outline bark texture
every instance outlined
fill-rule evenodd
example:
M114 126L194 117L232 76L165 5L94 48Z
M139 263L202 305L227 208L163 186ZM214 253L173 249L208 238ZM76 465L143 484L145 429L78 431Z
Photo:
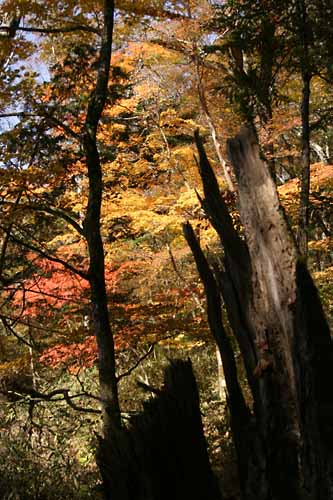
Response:
M107 98L112 45L114 2L110 0L104 0L104 16L96 84L90 98L85 122L82 132L82 142L85 153L88 173L89 189L88 203L83 226L89 253L89 278L91 294L93 323L98 346L98 358L100 393L102 404L104 430L104 438L110 439L111 431L116 427L120 427L120 416L115 368L114 347L108 312L104 265L104 251L100 228L100 222L103 186L102 179L102 171L98 149L96 136L99 123Z
M116 433L111 443L104 442L104 448L101 449L104 459L105 476L110 478L110 482L107 486L107 498L114 500L183 500L187 498L194 500L221 500L218 488L210 467L201 419L198 390L190 361L176 360L165 371L164 387L160 390L150 388L156 395L144 405L144 409L142 413L131 418L128 428ZM113 475L108 474L108 458L112 462Z
M309 200L310 190L310 99L311 87L310 87L312 76L310 66L310 59L308 35L308 25L309 21L306 4L305 0L297 0L297 11L299 22L298 28L301 47L301 54L300 59L302 83L301 118L302 127L301 142L301 152L302 170L300 186L299 226L298 231L298 245L301 253L306 259L308 250L308 242L309 218L310 204Z
M205 197L202 205L220 237L224 251L223 266L215 270L215 283L218 282L229 317L229 321L240 348L253 398L252 411L248 410L241 426L232 428L237 451L243 499L250 500L314 499L321 500L333 498L332 467L332 434L333 409L332 399L326 387L332 376L333 358L332 343L327 325L314 284L305 266L300 260L294 239L287 225L269 169L260 157L256 135L252 128L244 127L238 136L228 144L229 154L238 184L239 196L239 210L244 229L245 240L236 232L199 138L197 140ZM217 317L220 307L216 298L213 307L209 296L217 293L212 281L207 285L208 265L203 253L198 260L198 248L191 246L207 294L208 316ZM225 333L221 324L211 329L220 346L228 391L236 377L228 367L234 358L223 342ZM245 414L241 395L236 401L229 395L231 415ZM241 446L245 441L243 435L247 441L248 446Z

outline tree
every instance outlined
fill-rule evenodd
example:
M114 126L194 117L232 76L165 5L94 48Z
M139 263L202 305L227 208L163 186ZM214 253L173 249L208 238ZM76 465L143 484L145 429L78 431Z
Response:
M300 196L299 217L297 237L301 251L306 258L310 227L309 220L310 206L309 202L311 150L310 137L312 130L310 104L311 83L315 75L325 76L329 64L331 49L327 44L327 32L331 31L330 24L323 21L323 15L330 19L329 4L298 1L284 3L256 2L254 7L252 2L226 2L221 6L217 6L214 19L216 28L224 33L219 42L214 44L209 51L224 50L229 56L230 71L227 80L232 84L228 92L231 98L238 103L239 111L245 120L255 124L259 133L263 129L268 143L264 149L273 172L280 173L274 156L274 141L272 130L277 130L281 125L276 118L275 107L277 103L281 104L281 100L288 99L288 83L298 73L301 78L300 110L301 124L300 143L301 141Z
M99 55L96 71L96 80L92 84L91 92L87 104L87 109L85 118L80 126L79 134L73 132L70 126L63 125L67 132L73 137L81 142L87 166L88 190L88 202L82 226L68 216L67 218L78 231L86 239L89 253L89 268L87 273L78 272L90 282L94 328L99 350L99 365L101 400L103 412L105 438L109 440L109 435L112 429L120 426L120 415L115 370L114 347L108 312L105 278L103 245L100 232L100 223L102 196L102 174L96 136L101 116L107 99L111 54L113 26L114 5L113 1L105 1L103 7L102 27ZM8 227L5 230L9 239L15 238ZM31 249L43 254L39 247L33 245ZM44 256L52 260L52 256L44 252ZM63 261L65 267L72 267Z
M235 446L237 451L242 495L247 499L281 499L290 494L296 499L311 498L325 499L331 496L332 438L332 425L333 402L324 384L331 376L333 348L328 326L313 282L297 251L294 241L280 208L275 186L266 165L260 158L256 136L252 128L244 128L236 138L229 142L230 155L238 182L240 215L243 223L246 240L242 239L235 229L198 135L197 138L201 173L205 195L202 203L211 222L220 237L224 253L222 269L215 261L212 272L190 226L186 224L184 231L206 288L208 315L211 328L220 348L227 383ZM220 316L220 293L222 294L234 335L241 351L253 400L252 410L246 406L235 370L234 355L226 338Z
M84 126L82 130L83 146L86 157L89 186L88 204L83 224L84 233L87 240L89 255L89 280L90 284L94 326L99 352L99 368L101 399L103 407L104 431L104 437L109 440L113 429L120 426L120 412L115 367L114 344L109 320L105 280L104 251L100 230L100 222L103 186L102 185L102 173L96 138L98 125L106 102L110 67L112 42L114 7L114 1L105 1L104 6L104 14L103 27L96 83L89 100Z
M70 3L66 4L64 14L65 24L53 26L40 10L23 11L24 24L16 23L16 33L42 33L47 35L68 34L64 41L64 54L59 55L59 61L50 70L50 81L42 84L33 81L33 91L30 97L22 98L22 109L8 109L4 100L2 118L13 118L21 120L3 133L3 139L9 138L3 146L6 177L6 186L2 194L3 223L1 227L3 238L1 270L4 284L8 293L4 295L6 304L11 300L21 303L25 310L21 320L23 326L26 317L36 315L26 302L27 296L36 291L32 275L47 272L54 286L56 281L54 268L59 264L70 273L75 273L90 284L93 322L99 350L100 397L104 421L104 438L108 443L113 431L121 426L113 340L109 319L105 278L104 248L101 233L101 209L103 185L102 176L102 161L106 160L108 152L104 146L100 123L107 100L117 99L117 87L109 88L109 80L113 24L114 3L109 1L104 3L104 11L97 15L99 23L98 28L91 28L86 22L87 11L83 9L78 14ZM74 231L87 242L88 258L79 259L77 253L65 253L64 239L73 240ZM25 272L17 272L15 267L8 269L13 248L20 248L22 262L14 264L18 267L23 264L26 268ZM25 281L18 293L11 294L8 284L16 285L21 280ZM39 282L41 295L46 296L47 282L43 276ZM76 189L82 197L79 208L73 193ZM77 80L74 84L68 77L74 69ZM53 267L37 262L43 258L53 263ZM75 33L85 34L79 46ZM40 26L33 26L33 22L41 14ZM11 25L2 27L12 36ZM88 183L87 191L82 187L86 175ZM92 37L98 50L87 41ZM47 233L47 228L54 231L51 239ZM66 24L70 16L74 16L74 22ZM53 49L57 50L57 40L53 40ZM6 217L9 213L11 220L7 224ZM10 185L15 177L15 189ZM87 206L85 210L84 203L87 194ZM18 166L17 172L13 165L14 161ZM62 302L60 295L54 299ZM34 231L34 225L38 225L38 231ZM13 318L13 324L17 324L17 318ZM39 392L37 397L44 398ZM10 1L5 7L10 8Z

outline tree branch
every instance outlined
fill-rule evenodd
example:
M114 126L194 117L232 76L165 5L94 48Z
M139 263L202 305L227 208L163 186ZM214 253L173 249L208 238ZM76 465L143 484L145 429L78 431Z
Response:
M21 208L26 209L30 209L34 211L40 212L44 212L54 216L62 219L74 228L81 236L85 235L84 231L81 225L73 218L68 214L62 210L57 208L53 208L48 206L43 205L39 205L35 203L20 203L8 201L2 201L0 204L5 205L14 206L18 210Z
M0 255L0 280L2 280L5 261L7 249L9 241L11 231L13 226L13 221L8 227L8 231L6 234L2 244ZM14 206L13 211L15 211L15 208L19 205L20 199L22 195L22 191L20 191L15 201L16 202L12 202L13 208Z
M31 288L24 288L25 292L28 293L39 295L46 297L52 298L74 304L82 305L83 302L81 298L81 300L74 300L73 298L69 299L68 297L63 296L45 292L39 289L39 286L37 291ZM15 288L12 288L10 286L5 288L9 291L13 290L14 292ZM38 286L37 283L36 286Z
M85 25L75 24L71 26L66 26L55 28L47 27L43 28L33 27L28 27L20 26L16 28L16 31L35 33L50 34L54 34L69 33L79 31L83 31L92 33L96 34L100 36L101 35L100 30L91 26ZM10 26L0 26L0 31L10 34L11 28Z
M150 43L158 45L165 48L176 52L182 54L187 57L192 61L194 61L195 57L192 46L180 40L175 39L169 40L164 40L160 38L156 38L150 41ZM209 69L216 71L223 71L228 75L228 70L222 63L218 62L213 62L205 60L202 60L201 64L204 68Z
M14 328L9 324L8 320L9 319L2 315L0 315L0 320L2 321L3 325L8 332L12 335L18 340L30 348L36 347L35 346L26 340L14 330Z
M63 335L64 333L62 329L62 331L49 328L50 327L41 327L43 326L33 324L29 321L23 320L25 319L20 319L19 317L15 318L11 316L5 315L2 314L0 319L4 318L8 320L12 321L16 324L21 324L37 330L44 331L50 333L48 334L53 333L57 335Z
M65 401L70 407L76 411L93 414L101 414L101 410L96 409L92 408L88 408L82 407L74 403L73 400L79 397L90 397L88 394L84 393L77 394L70 396L70 389L58 389L54 390L49 393L44 393L40 392L35 389L31 388L28 389L20 393L12 391L6 391L7 394L14 394L20 396L29 396L29 403L36 404L44 401L53 402ZM58 398L57 396L62 396L62 398Z
M19 117L26 118L45 118L49 120L54 125L62 129L69 135L74 138L78 141L80 141L80 135L73 131L69 126L64 123L59 119L55 117L46 110L42 110L39 112L29 113L22 111L3 113L0 114L0 119L3 118Z
M118 382L123 378L129 376L145 359L153 352L155 347L158 342L158 341L150 345L149 349L138 359L134 365L124 372L117 376L117 382Z
M156 341L152 343L146 352L136 361L134 365L127 370L116 377L117 379L117 383L123 378L130 375L154 350L156 345L162 340L167 340L167 339L175 337L178 333L174 333L163 337L165 338Z
M12 234L10 234L10 239L17 244L26 248L36 253L50 261L58 263L62 265L67 269L75 274L79 275L82 279L89 280L89 274L76 268L67 262L60 258L52 255L34 245L22 240L21 238L18 238ZM0 225L1 230L8 234L8 228L4 227L5 226Z

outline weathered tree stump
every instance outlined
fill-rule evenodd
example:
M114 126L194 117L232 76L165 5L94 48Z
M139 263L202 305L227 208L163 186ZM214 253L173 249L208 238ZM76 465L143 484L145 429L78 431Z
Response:
M200 414L199 397L191 362L178 360L172 362L165 372L164 386L153 398L144 404L144 412L131 418L129 427L117 432L113 437L112 442L103 442L99 454L99 462L106 487L108 499L117 500L207 500L217 500L221 498L216 482L210 467Z

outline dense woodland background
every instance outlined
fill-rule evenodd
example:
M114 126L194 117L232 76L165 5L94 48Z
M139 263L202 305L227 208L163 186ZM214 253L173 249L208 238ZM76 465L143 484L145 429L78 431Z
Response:
M94 459L100 435L128 422L163 383L163 371L170 359L191 357L201 396L201 410L210 459L225 498L239 498L240 487L221 363L206 317L206 295L190 248L183 234L183 225L189 222L212 270L226 257L203 198L207 196L201 180L203 153L198 156L194 135L206 152L217 179L221 195L241 240L244 236L244 222L239 213L238 183L227 152L227 142L247 123L256 131L261 153L274 179L287 222L297 241L300 262L308 264L329 322L332 328L333 289L332 206L333 166L333 6L331 0L244 0L124 1L46 1L3 0L0 5L0 360L0 498L8 499L99 498L100 476ZM254 402L240 351L223 305L222 319L235 356L240 383L247 407ZM267 369L258 364L256 376Z

